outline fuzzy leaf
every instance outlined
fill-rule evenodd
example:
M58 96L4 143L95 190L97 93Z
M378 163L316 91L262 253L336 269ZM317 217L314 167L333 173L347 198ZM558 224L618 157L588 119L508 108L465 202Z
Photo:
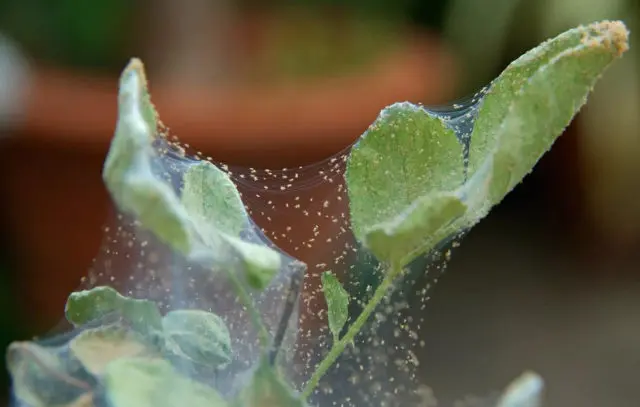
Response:
M280 268L281 264L281 257L279 253L264 245L260 245L246 242L240 239L229 236L225 236L225 240L230 246L230 248L238 254L243 263L246 280L251 287L261 290L267 287Z
M281 262L280 254L267 246L246 242L238 237L247 222L248 217L245 211L243 202L235 186L226 173L222 171L209 162L204 162L195 165L188 169L183 180L184 184L181 199L193 222L194 227L208 247L235 254L241 261L247 282L256 289L265 289L279 270Z
M407 225L405 220L417 217L427 219L458 211L444 211L441 204L434 204L427 196L457 189L464 181L463 149L454 132L446 126L442 119L431 114L421 107L407 103L398 103L384 109L378 118L369 128L353 148L348 159L346 177L350 202L351 220L354 233L380 260L391 263L407 262L413 259L405 259L408 252L416 256L431 249L424 237L433 232L433 225L448 224L452 219L434 219L418 225ZM388 247L383 250L378 250L371 246L372 233L377 236L382 228L389 232ZM400 229L412 229L412 233L406 233L402 242L396 241L389 225L403 225ZM416 210L420 215L411 215Z
M178 406L201 407L223 407L228 405L213 388L187 378L179 374L169 363L162 359L129 358L131 359L119 359L110 363L106 368L102 380L107 404L111 407L173 407Z
M166 314L162 320L166 341L166 349L171 353L173 358L178 358L191 364L214 368L223 367L231 362L231 341L229 332L222 318L212 313L200 310L175 310Z
M380 259L395 259L399 265L406 265L421 254L436 246L439 242L458 231L460 224L454 221L461 219L468 207L454 193L433 193L420 198L403 214L388 222L379 224L369 230L367 237L367 243L372 253Z
M151 159L155 153L152 145L156 136L158 118L149 96L146 78L142 64L139 60L133 59L121 75L119 88L118 109L118 120L115 133L103 169L103 179L112 198L120 210L128 214L134 215L143 225L165 242L184 254L188 254L193 243L188 224L188 216L179 204L179 200L169 185L155 177L151 169Z
M333 335L335 341L339 341L339 336L348 318L349 295L340 282L329 270L321 274L322 288L327 303L328 315L328 322L329 328Z
M146 356L151 357L156 354L146 341L136 334L121 327L110 326L86 330L77 335L69 344L69 348L74 356L81 362L87 371L97 376L101 375L108 364L117 359L138 356Z
M238 236L247 223L247 216L243 202L234 184L227 174L208 161L204 161L193 165L188 168L183 178L184 185L182 189L181 200L194 221L194 226L198 229L207 228L214 229L232 236ZM200 233L207 235L206 230Z
M527 372L515 380L510 384L502 395L496 407L540 407L542 403L542 394L544 387L543 379L536 374L531 372Z
M77 327L106 316L115 313L121 316L140 332L158 330L162 329L161 315L155 303L149 300L135 299L124 296L111 287L105 286L100 286L92 289L71 293L66 303L65 312L67 320Z
M31 342L15 342L10 345L7 351L7 366L12 378L12 388L14 396L21 402L33 407L50 407L54 406L61 407L69 405L84 394L91 390L91 385L80 377L81 365L63 360L55 349L43 347Z
M306 402L298 397L290 387L269 364L264 361L260 363L254 374L250 385L241 392L239 397L233 405L236 407L307 407Z
M606 21L572 29L534 48L510 64L492 84L480 107L471 137L469 168L471 174L481 174L473 178L475 183L488 185L487 189L480 189L487 195L474 198L479 204L476 213L481 217L494 205L501 201L532 169L541 157L562 133L585 102L593 87L606 68L628 48L628 33L623 23Z
M120 210L135 217L147 229L151 231L161 240L191 260L211 265L240 261L250 283L259 288L264 288L280 268L280 254L265 245L240 241L239 234L249 221L238 191L228 175L209 162L202 162L191 165L183 176L180 197L169 183L155 173L158 150L153 144L165 142L157 136L157 114L150 100L143 68L140 61L134 59L122 74L120 85L118 120L116 131L103 170L103 179L114 201Z

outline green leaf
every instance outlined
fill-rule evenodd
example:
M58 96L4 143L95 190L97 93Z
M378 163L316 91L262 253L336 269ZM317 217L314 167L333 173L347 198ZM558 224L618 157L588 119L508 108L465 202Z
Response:
M117 359L138 356L145 356L150 357L157 356L155 350L151 348L145 339L136 334L118 326L109 326L86 330L77 335L69 344L69 348L73 355L80 361L87 371L97 376L101 375L108 364Z
M544 385L542 378L536 374L531 372L526 372L510 384L500 398L497 407L540 407L542 404L542 396Z
M235 186L226 173L222 171L209 162L202 162L189 168L184 176L181 200L192 220L194 228L206 243L207 247L216 248L228 254L234 254L241 261L247 282L255 289L265 289L281 267L281 258L279 253L264 245L246 242L238 237L247 223L248 219L242 200Z
M181 201L191 216L197 229L203 226L211 229L215 229L231 236L238 236L247 223L247 216L243 202L234 184L227 174L208 161L204 161L193 165L188 168L183 178L184 185L182 189Z
M352 149L347 164L346 178L350 201L351 221L355 236L382 261L404 265L411 260L406 255L417 256L431 249L433 241L428 234L433 232L434 225L448 224L453 219L437 219L413 225L406 222L416 218L427 219L451 213L457 214L461 204L453 202L443 205L440 193L454 191L464 183L463 149L454 132L439 118L430 114L423 108L407 103L398 103L384 109L376 120ZM388 246L382 250L375 242L372 247L372 239L378 243L381 229L388 233ZM412 231L404 234L402 243L396 240L393 234L395 229Z
M68 363L60 357L55 349L43 347L32 342L14 342L8 348L6 357L8 369L11 375L13 393L17 399L32 407L60 407L69 405L84 394L91 391L91 384L84 380L80 372L82 367L78 364Z
M118 102L118 120L116 130L103 169L103 179L112 198L121 211L134 216L147 228L165 242L187 255L193 244L187 220L188 217L171 187L166 183L155 177L151 169L151 159L155 154L152 144L156 136L158 119L154 108L150 101L145 74L142 64L139 60L133 59L121 75Z
M175 310L166 314L162 320L166 341L166 350L171 353L172 357L188 361L192 365L198 365L213 368L222 368L231 362L232 355L230 334L222 318L210 312L199 310Z
M348 319L348 315L349 295L340 282L329 270L321 274L322 288L327 303L328 315L328 322L329 328L333 335L334 341L338 341L341 332Z
M162 317L155 303L148 300L130 298L122 295L112 288L107 286L100 286L92 289L71 293L66 303L65 312L67 320L77 327L94 320L99 319L114 313L120 316L130 323L137 330L141 332L158 331L162 329Z
M158 116L150 100L142 63L138 60L133 60L121 75L117 127L103 170L103 178L113 200L120 210L135 217L147 229L151 231L161 240L191 260L210 265L214 263L229 267L239 259L249 283L258 288L264 288L280 268L280 254L266 245L241 241L239 234L249 222L243 203L235 186L227 174L208 161L190 165L183 176L180 194L157 173L155 162L162 149L154 146L154 142L165 143L157 133Z
M572 29L534 48L510 64L492 84L480 107L471 137L469 168L471 174L479 174L472 179L475 183L487 185L486 189L478 189L485 196L469 197L478 202L479 208L474 212L480 217L496 204L530 172L540 158L560 135L586 101L593 87L606 68L628 48L628 33L623 23L606 21Z
M119 359L107 365L102 378L107 405L114 407L173 407L178 406L201 407L223 407L227 405L220 395L212 388L201 383L189 379L179 374L167 361L160 359L132 358L128 359Z
M367 243L370 249L379 259L397 259L398 264L405 265L435 246L441 241L459 231L460 225L456 220L460 220L468 208L459 197L452 193L433 193L420 198L403 214L388 222L379 224L370 230L367 236Z
M251 384L246 388L242 390L237 400L233 405L239 407L307 407L306 402L300 398L294 391L266 361L262 361L256 370L252 378Z
M246 280L251 287L261 290L266 288L280 269L281 265L281 257L279 253L272 249L264 245L249 243L237 238L229 236L224 236L225 241L230 245L230 250L238 254L243 264Z

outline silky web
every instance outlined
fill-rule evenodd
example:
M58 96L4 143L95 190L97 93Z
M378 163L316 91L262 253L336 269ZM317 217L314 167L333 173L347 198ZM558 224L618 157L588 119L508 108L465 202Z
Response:
M183 145L168 133L158 138L154 147L157 156L152 163L152 173L180 194L182 176L192 166L208 160L227 173L234 183L246 207L247 221L241 235L244 241L262 244L277 250L282 260L280 271L264 291L254 290L249 293L271 338L271 354L294 388L301 391L334 340L328 328L325 298L321 288L320 275L329 270L338 277L350 296L349 315L343 334L362 310L383 277L384 266L355 239L350 227L349 202L345 173L350 147L327 159L310 165L276 169L245 168L217 162ZM233 358L229 365L214 371L202 371L184 361L180 370L196 379L211 385L225 397L232 397L247 381L260 356L259 335L244 304L222 268L234 266L226 259L218 259L211 268L178 253L144 228L137 219L115 211L104 230L104 238L99 253L79 289L83 290L106 285L129 297L154 301L162 313L182 309L199 309L215 313L223 319L230 333ZM431 286L436 283L461 235L457 234L443 241L436 249L412 263L403 277L396 282L352 343L325 375L310 400L312 405L369 406L428 406L432 401L431 393L420 373L420 360L424 345L423 317ZM478 103L485 91L481 92L459 103L445 107L427 108L429 112L440 117L456 134L466 153ZM43 344L55 347L64 358L65 344L85 328L79 327L64 335L45 340Z

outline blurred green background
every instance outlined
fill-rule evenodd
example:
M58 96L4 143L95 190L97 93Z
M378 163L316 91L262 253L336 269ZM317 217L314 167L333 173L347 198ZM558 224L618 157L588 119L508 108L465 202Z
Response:
M268 128L243 122L247 133L281 138L264 165L289 166L292 160L286 140L299 147L298 164L308 163L349 144L377 114L375 109L361 113L357 102L333 112L329 78L365 78L382 90L360 95L362 100L387 101L416 98L443 105L469 95L490 81L513 59L543 40L576 25L602 19L623 19L632 31L631 51L602 79L588 105L529 178L474 231L455 254L448 275L436 290L428 316L425 378L445 401L467 393L481 394L497 388L527 367L535 368L550 379L549 406L638 406L637 380L633 379L640 365L640 165L640 62L636 47L640 8L633 0L544 0L533 2L513 0L230 0L154 1L97 0L90 2L31 0L0 0L0 33L14 40L29 61L33 81L20 120L2 131L0 182L3 206L0 281L1 345L48 330L63 315L64 293L74 289L100 246L100 226L108 214L108 201L100 183L100 167L112 129L115 80L131 55L143 57L158 88L189 100L188 90L197 88L243 95L258 85L265 100L280 100L283 88L300 98L318 100L316 116L332 130L304 135L289 129L286 103ZM199 140L213 140L201 147L217 159L244 164L258 154L234 146L233 136L219 149L225 134L204 119L217 112L202 112ZM429 44L423 70L411 68L413 43ZM395 65L396 55L406 55L408 63ZM72 109L59 106L79 100ZM99 107L109 106L109 116ZM188 140L193 134L178 134Z

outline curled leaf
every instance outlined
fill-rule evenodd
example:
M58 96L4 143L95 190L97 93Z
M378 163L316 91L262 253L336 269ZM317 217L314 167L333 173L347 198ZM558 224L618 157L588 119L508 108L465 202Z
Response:
M411 262L415 258L436 246L441 241L459 231L459 224L454 222L461 219L466 212L467 207L455 193L433 193L417 199L406 212L387 222L381 223L370 229L367 235L367 243L372 253L380 259L389 259L401 265L405 265Z
M149 300L135 299L124 296L109 286L100 286L92 289L72 293L68 298L65 309L66 318L75 326L79 326L115 313L123 318L139 331L144 332L152 330L160 330L162 326L162 317L155 303Z
M220 395L212 388L183 376L176 371L168 362L162 359L131 358L127 359L118 359L107 366L102 377L102 382L106 404L112 407L173 407L178 406L201 407L223 407L227 405Z
M326 300L328 312L328 322L329 328L333 335L334 341L338 341L341 332L348 319L348 315L349 295L340 282L331 272L327 271L321 275L322 286L322 290Z
M229 332L222 318L210 312L199 310L175 310L166 314L162 321L166 342L167 351L171 353L172 357L181 359L181 363L186 362L190 364L212 368L221 368L231 362L231 341Z

